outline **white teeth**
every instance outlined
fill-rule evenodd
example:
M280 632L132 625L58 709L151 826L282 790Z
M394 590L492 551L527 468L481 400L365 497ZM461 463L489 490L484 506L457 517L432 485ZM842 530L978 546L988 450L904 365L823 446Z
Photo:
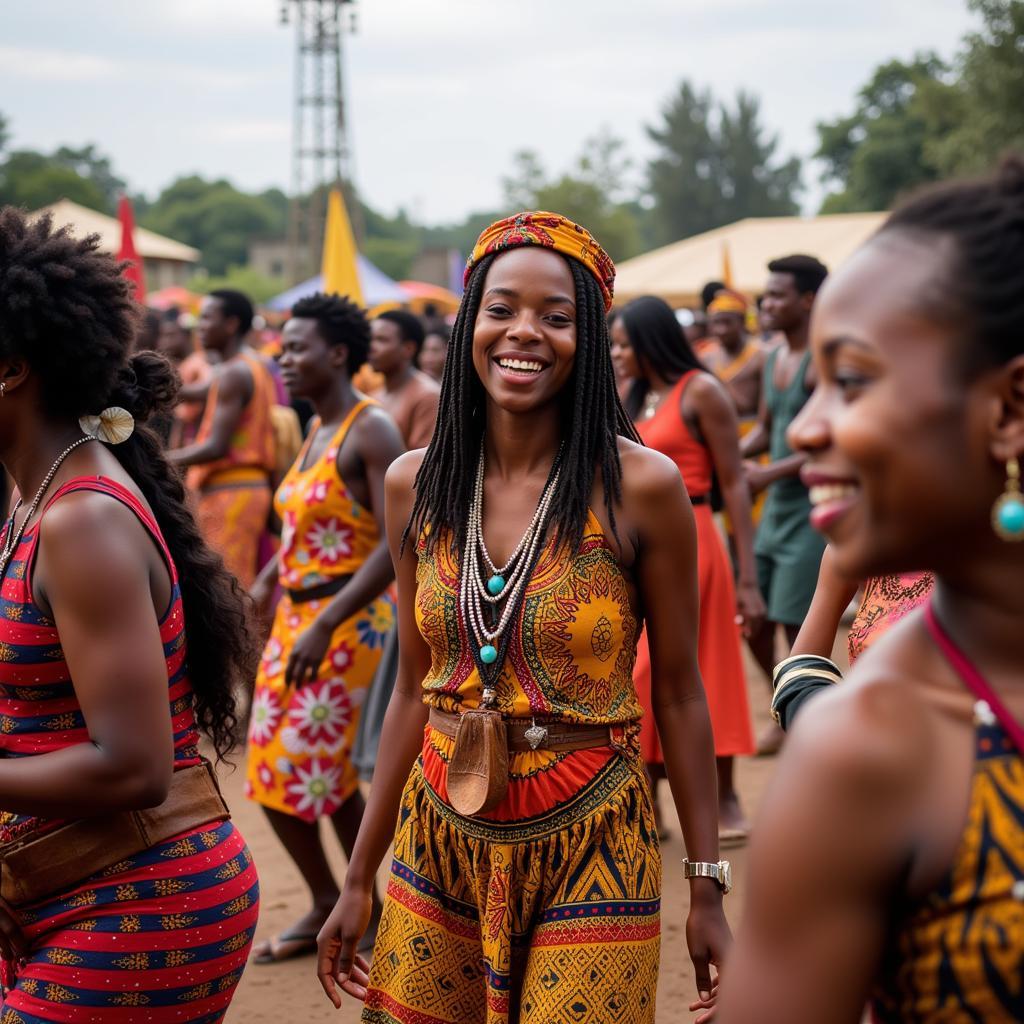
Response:
M544 368L542 364L534 361L529 361L510 358L502 358L498 360L499 364L502 368L516 370L532 372L540 372Z
M847 484L820 484L809 488L809 497L812 504L816 505L844 498L855 494L857 490L855 486Z

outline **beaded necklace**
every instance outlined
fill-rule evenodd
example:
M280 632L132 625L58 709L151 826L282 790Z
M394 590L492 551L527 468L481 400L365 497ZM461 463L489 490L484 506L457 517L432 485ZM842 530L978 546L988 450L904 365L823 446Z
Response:
M68 455L75 449L86 442L95 439L90 436L83 436L72 443L58 455L39 487L26 515L17 531L13 530L16 516L23 503L20 497L15 505L8 522L4 546L0 556L0 579L5 574L8 564L23 536L28 523L35 513L41 500L59 468Z
M487 549L482 530L485 457L481 447L474 492L469 511L465 549L461 565L460 600L467 628L475 645L474 653L482 668L481 674L484 680L482 707L492 709L497 705L496 679L508 640L507 629L520 606L543 540L546 535L553 495L560 476L561 448L557 455L531 521L509 558L502 567L496 566Z

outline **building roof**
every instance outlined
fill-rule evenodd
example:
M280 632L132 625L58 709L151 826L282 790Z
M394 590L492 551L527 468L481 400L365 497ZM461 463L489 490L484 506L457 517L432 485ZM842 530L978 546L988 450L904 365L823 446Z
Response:
M622 262L617 269L615 296L618 303L646 294L659 295L675 306L698 305L702 286L710 280L724 280L727 265L735 288L751 296L763 290L767 275L767 263L772 259L797 253L816 256L832 271L881 226L887 213L854 213L801 217L749 218L694 236Z
M121 238L121 224L117 219L65 199L31 213L33 218L48 212L52 214L55 226L71 225L74 234L80 238L94 233L100 237L100 250L115 254L120 250ZM143 228L136 227L134 240L138 254L145 259L165 260L197 264L201 256L199 250Z

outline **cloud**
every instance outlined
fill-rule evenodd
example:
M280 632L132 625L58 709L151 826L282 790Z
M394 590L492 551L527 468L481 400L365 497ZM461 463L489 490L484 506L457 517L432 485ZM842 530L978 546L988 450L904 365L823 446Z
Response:
M59 82L79 82L92 81L111 77L117 73L117 62L106 58L84 53L77 53L62 50L4 46L0 46L0 75L13 78Z

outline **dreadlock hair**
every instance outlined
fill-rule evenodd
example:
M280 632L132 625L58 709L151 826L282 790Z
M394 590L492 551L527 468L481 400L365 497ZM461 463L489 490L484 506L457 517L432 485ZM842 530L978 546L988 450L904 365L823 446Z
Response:
M553 496L550 528L560 544L575 552L582 540L595 473L599 466L602 476L605 506L613 533L617 536L614 507L621 499L621 469L617 440L620 435L641 444L640 440L617 395L611 360L604 301L595 277L574 259L567 259L575 283L577 343L573 373L561 396L562 438L561 472ZM485 393L472 361L473 334L487 274L497 255L484 256L470 275L453 330L443 376L435 431L416 477L414 506L402 540L403 546L411 530L418 534L428 524L427 547L431 548L446 531L460 552L465 542L469 507L473 494L486 418Z
M641 368L645 373L652 373L669 382L674 382L691 370L707 369L694 352L671 307L661 298L654 296L642 296L628 303L617 313ZM624 403L626 411L634 418L639 414L651 384L645 376L632 381Z
M189 511L181 475L166 461L157 435L144 424L154 414L172 409L180 381L166 358L152 351L131 354L139 313L116 260L98 251L98 235L76 240L65 226L54 231L49 214L30 223L23 212L9 207L0 209L0 358L25 360L39 381L44 415L73 421L111 406L122 406L137 420L134 432L126 442L108 447L140 489L153 512L178 571L187 629L188 671L194 693L194 708L198 723L211 739L219 760L226 756L235 745L237 724L235 686L248 685L258 666L259 650L247 625L246 605L236 580L227 572L220 557L207 548Z
M346 368L350 376L356 373L367 360L370 337L370 326L363 309L347 297L334 294L326 294L318 292L296 302L291 311L292 318L308 318L316 321L318 332L327 344L333 346L343 345L347 348Z
M922 238L932 244L938 239L951 242L952 256L947 273L928 298L930 306L971 340L965 346L964 372L970 378L1024 353L1024 154L1008 154L995 172L984 177L935 184L913 194L885 221L876 238L898 232Z

